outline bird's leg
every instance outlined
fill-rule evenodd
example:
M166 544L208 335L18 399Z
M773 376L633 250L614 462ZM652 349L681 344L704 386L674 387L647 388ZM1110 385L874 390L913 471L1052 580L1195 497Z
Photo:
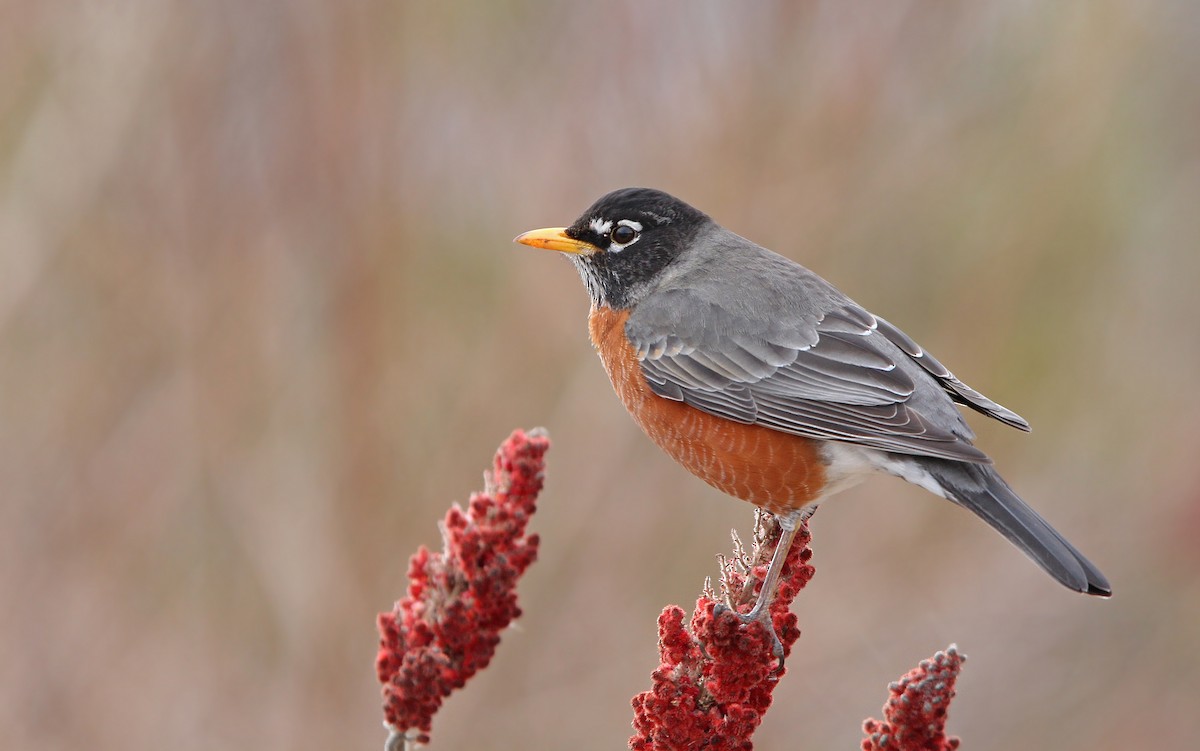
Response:
M782 643L775 630L770 611L770 606L774 599L779 578L798 529L815 513L816 505L811 505L775 517L782 529L755 603L751 610L745 614L734 612L744 623L759 621L773 637L773 651L779 662L779 670L782 670L784 658Z
M754 606L747 614L738 616L746 622L760 620L771 628L770 605L773 600L782 568L800 525L801 511L792 511L785 515L777 515L776 519L782 530Z

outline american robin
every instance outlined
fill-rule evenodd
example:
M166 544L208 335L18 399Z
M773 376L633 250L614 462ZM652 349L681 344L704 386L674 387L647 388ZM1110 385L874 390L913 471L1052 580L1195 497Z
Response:
M723 228L705 214L671 195L647 188L625 188L600 197L571 227L533 230L517 237L515 242L568 254L591 296L589 334L620 399L648 437L684 467L717 489L771 511L783 530L754 608L742 618L770 624L768 608L782 564L798 527L825 498L876 472L897 476L976 513L1066 587L1090 595L1109 596L1112 590L1104 575L1009 487L992 466L991 458L973 445L974 434L955 405L962 405L1027 432L1027 421L966 385L901 330L868 311L808 269Z

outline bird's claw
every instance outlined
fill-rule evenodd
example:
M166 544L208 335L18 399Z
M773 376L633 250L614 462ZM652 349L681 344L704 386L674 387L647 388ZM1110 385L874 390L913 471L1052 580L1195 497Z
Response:
M743 614L735 610L725 603L716 603L713 613L715 618L726 612L731 612L743 623L759 622L770 635L772 640L772 652L778 663L774 671L775 676L783 671L785 662L784 646L775 629L769 615L764 615L753 613Z

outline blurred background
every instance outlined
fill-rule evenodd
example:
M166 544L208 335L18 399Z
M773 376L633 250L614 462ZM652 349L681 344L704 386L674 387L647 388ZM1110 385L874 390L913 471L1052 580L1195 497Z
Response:
M1200 689L1200 247L1200 6L1183 2L946 4L853 2L655 5L527 2L119 2L100 5L0 0L0 712L3 749L378 748L384 739L375 673L375 615L404 593L407 557L421 544L439 544L436 524L451 501L465 499L510 428L546 425L554 439L547 486L534 527L543 537L541 559L520 585L526 617L506 636L493 665L448 702L434 723L434 748L622 748L630 731L630 696L648 687L656 663L655 618L665 603L692 604L734 527L749 530L752 510L711 490L660 454L625 415L586 339L587 296L566 261L510 243L521 230L568 222L613 187L644 184L674 192L738 232L804 263L913 335L969 383L1032 421L1031 436L971 418L1011 483L1108 573L1117 595L1107 602L1068 593L970 514L893 479L872 480L824 507L814 520L816 580L795 604L803 634L758 740L760 748L855 749L863 717L879 714L888 682L951 641L970 656L949 725L972 749L1189 747Z

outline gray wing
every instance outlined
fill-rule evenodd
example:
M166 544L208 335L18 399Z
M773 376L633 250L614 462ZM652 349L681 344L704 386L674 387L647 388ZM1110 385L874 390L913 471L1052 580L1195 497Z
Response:
M878 331L921 366L924 370L936 379L953 401L968 407L1004 423L1027 432L1031 430L1029 423L1019 415L989 399L956 378L954 374L903 332L889 322L876 316Z
M1028 428L1023 419L968 388L900 331L852 302L805 269L802 288L790 292L820 294L825 298L807 314L779 293L781 283L767 284L776 290L757 301L740 301L737 306L713 304L711 290L680 288L661 292L641 302L630 317L626 330L651 389L658 395L740 423L755 424L806 437L850 442L893 452L988 464L990 459L970 443L974 436L951 400L955 400L1018 427ZM753 314L755 308L769 311L769 319Z

